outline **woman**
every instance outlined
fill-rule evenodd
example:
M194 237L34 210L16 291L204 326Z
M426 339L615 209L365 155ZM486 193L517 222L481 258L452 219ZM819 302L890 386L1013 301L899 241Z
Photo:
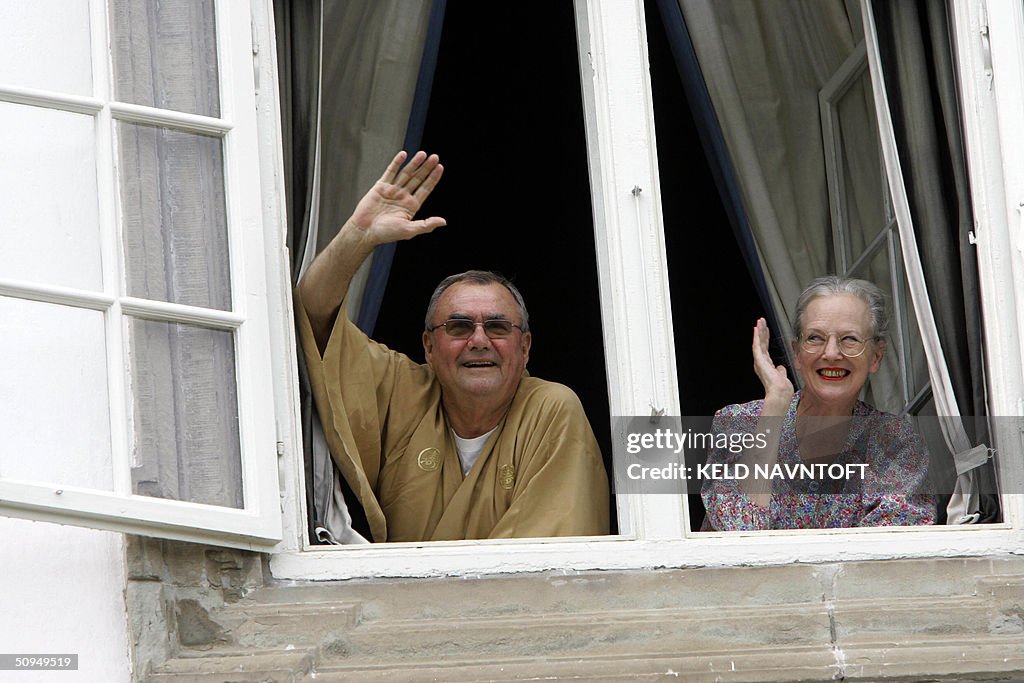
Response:
M865 381L880 368L888 325L883 292L867 281L829 276L814 280L799 297L794 325L798 337L793 341L794 367L803 376L804 390L795 393L784 366L775 366L768 352L769 332L763 317L755 325L752 345L754 369L765 388L765 399L725 407L715 415L715 433L752 433L758 437L743 442L747 449L711 448L708 462L733 466L719 469L725 477L706 480L701 491L707 512L704 530L735 530L932 524L935 520L935 499L920 492L927 471L927 453L923 442L905 419L879 411L858 399Z

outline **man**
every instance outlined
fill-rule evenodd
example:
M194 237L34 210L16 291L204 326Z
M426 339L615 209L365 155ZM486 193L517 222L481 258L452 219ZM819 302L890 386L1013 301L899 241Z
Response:
M400 152L301 280L296 292L299 332L327 442L338 467L363 506L375 541L411 541L607 534L608 528L608 485L600 451L578 398L568 387L530 377L525 372L532 341L525 304L517 289L505 279L486 271L472 271L444 279L430 300L422 339L427 364L422 365L367 338L347 320L342 303L354 273L376 246L425 234L447 223L440 217L413 220L417 212L444 172L437 156L418 152L406 165L406 152Z

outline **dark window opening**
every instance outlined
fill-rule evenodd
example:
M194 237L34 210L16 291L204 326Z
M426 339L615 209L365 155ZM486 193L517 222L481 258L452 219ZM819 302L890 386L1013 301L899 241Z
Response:
M657 4L649 0L645 5L662 203L671 297L678 384L682 415L710 415L723 406L763 397L763 388L753 371L751 349L752 331L757 318L766 315L741 253L707 161L670 48ZM690 495L691 529L698 530L705 514L698 495Z
M579 395L606 459L611 480L610 424L589 179L573 6L571 2L546 3L541 17L535 4L449 2L447 7L422 148L440 155L446 171L441 183L423 208L422 215L442 215L449 224L435 233L398 245L374 334L375 339L422 361L423 316L431 290L444 276L474 268L495 270L511 278L521 290L528 306L534 339L528 370L535 376L568 385Z

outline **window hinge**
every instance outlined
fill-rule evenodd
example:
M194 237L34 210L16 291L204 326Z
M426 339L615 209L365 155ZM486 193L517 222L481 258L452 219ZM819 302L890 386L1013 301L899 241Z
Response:
M276 450L278 457L283 457L285 453L285 443L279 440L276 444Z

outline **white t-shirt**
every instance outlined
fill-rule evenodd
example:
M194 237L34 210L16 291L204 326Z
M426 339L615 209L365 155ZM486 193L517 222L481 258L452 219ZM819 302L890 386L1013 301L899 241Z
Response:
M497 427L478 437L467 439L461 437L453 431L454 436L464 476L466 476L472 468L481 453L488 438L495 431Z

